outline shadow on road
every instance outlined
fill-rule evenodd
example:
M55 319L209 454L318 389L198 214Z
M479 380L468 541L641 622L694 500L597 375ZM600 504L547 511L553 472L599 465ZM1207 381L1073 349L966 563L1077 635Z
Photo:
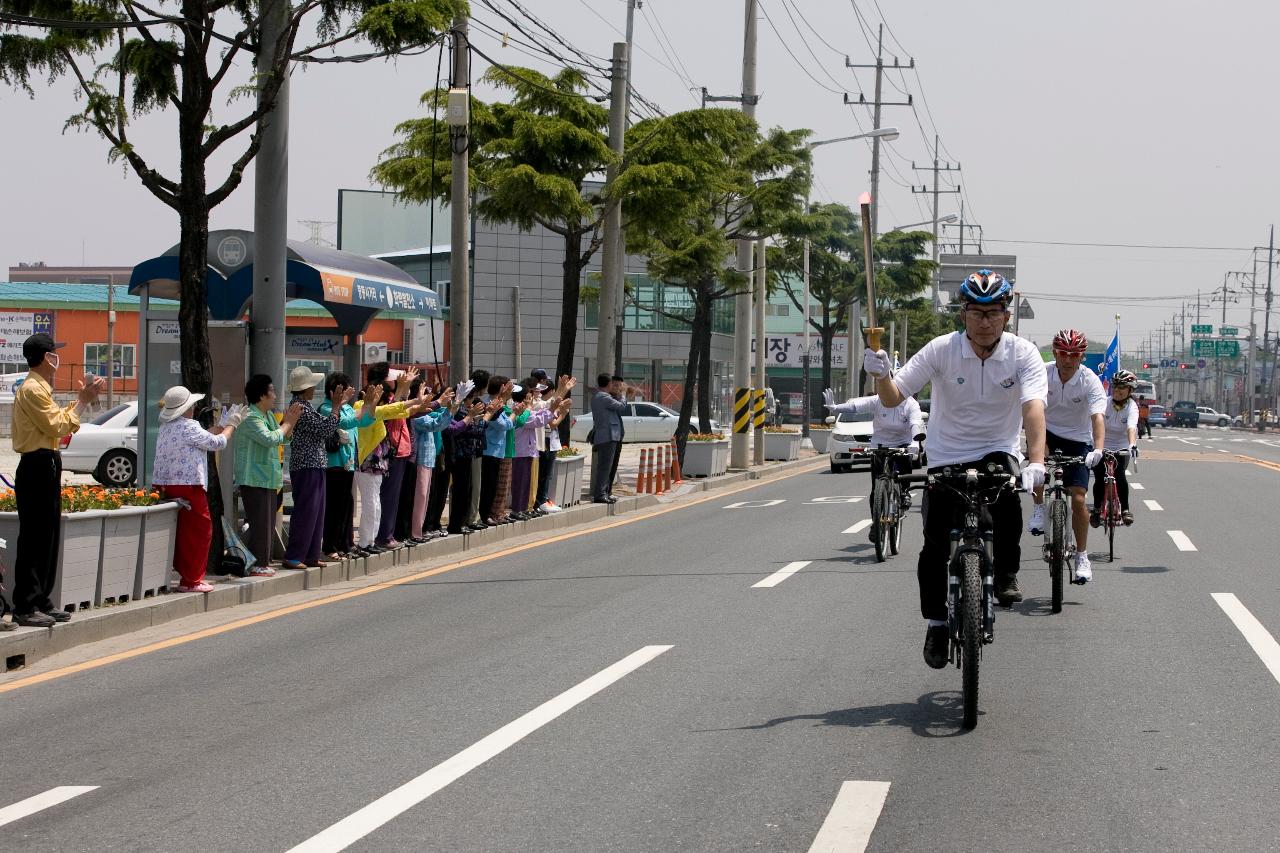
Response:
M1130 566L1127 565L1121 568L1122 573L1136 573L1140 574L1161 573L1170 571L1167 566L1158 566L1154 565L1148 566Z
M959 691L936 691L921 695L915 702L893 703L828 711L810 714L799 714L775 718L761 724L738 727L732 730L759 730L799 721L813 721L816 725L858 728L885 726L899 726L909 728L917 736L929 738L953 737L969 733L960 727L963 719L963 700Z

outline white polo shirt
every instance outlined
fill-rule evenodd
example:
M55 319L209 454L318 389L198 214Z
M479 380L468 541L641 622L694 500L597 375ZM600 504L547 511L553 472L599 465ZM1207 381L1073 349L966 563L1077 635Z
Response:
M903 396L914 396L932 381L930 420L926 446L930 467L977 460L992 452L1005 452L1020 457L1019 436L1022 425L1022 405L1031 400L1045 400L1047 393L1046 375L1040 354L1031 342L1006 332L985 361L977 356L963 331L937 337L916 353L893 379Z
M1055 363L1049 363L1045 365L1048 393L1045 411L1046 429L1056 435L1067 440L1086 443L1091 449L1093 440L1091 417L1095 414L1103 414L1109 404L1107 395L1100 380L1092 370L1081 365L1069 381L1062 383Z
M1136 430L1139 415L1137 403L1131 398L1118 410L1112 401L1108 400L1104 414L1105 441L1104 449L1115 451L1127 451L1131 444L1128 434L1128 429Z
M915 436L925 432L923 417L919 404L914 397L908 397L896 407L885 407L876 395L851 399L832 408L832 412L853 414L870 412L874 414L872 442L877 447L901 447L910 444Z

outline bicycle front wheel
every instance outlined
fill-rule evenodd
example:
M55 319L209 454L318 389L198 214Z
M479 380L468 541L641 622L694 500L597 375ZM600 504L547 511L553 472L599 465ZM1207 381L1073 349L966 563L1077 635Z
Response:
M893 482L890 486L887 505L888 513L892 520L888 530L890 554L897 556L900 552L900 545L902 530L902 522L901 487L897 482Z
M978 554L970 552L963 555L962 576L962 633L963 728L974 729L977 723L980 661L983 631L982 605L983 597L983 585L980 559Z
M886 527L883 521L886 516L886 509L888 497L888 490L886 481L882 478L877 478L873 486L871 506L872 522L872 535L877 562L882 562L886 561L887 542L886 544L887 534Z
M1065 569L1066 505L1064 501L1054 499L1050 505L1050 560L1052 595L1051 602L1051 612L1060 614L1063 604L1064 578Z

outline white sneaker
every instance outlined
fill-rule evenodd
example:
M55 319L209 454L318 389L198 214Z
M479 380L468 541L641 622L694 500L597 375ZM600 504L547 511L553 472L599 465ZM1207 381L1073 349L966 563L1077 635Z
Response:
M1028 523L1028 530L1033 535L1042 535L1044 530L1045 510L1045 504L1033 504L1033 509L1031 517Z
M1084 551L1077 551L1075 557L1072 583L1084 585L1092 578L1091 562L1088 553Z
M560 512L561 508L550 501L547 501L538 508L542 511L551 514Z

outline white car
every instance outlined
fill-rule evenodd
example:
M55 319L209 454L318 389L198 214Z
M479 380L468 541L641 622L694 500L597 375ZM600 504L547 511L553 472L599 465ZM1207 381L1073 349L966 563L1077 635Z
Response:
M28 372L20 372L0 375L0 403L5 403L12 404L14 401L14 388L16 384L26 379Z
M138 403L133 402L118 405L101 413L88 422L82 424L78 432L61 440L63 466L65 471L90 474L99 482L106 486L121 487L133 484L137 476L137 435Z
M630 403L622 418L625 432L624 442L665 442L673 437L679 420L678 412L656 403L642 401ZM584 442L594 425L593 416L588 412L574 417L571 421L570 437L573 441ZM721 429L715 420L711 420L707 429L699 429L699 419L695 415L691 420L691 426L695 432L717 432Z
M833 425L832 434L828 437L827 450L830 456L830 468L833 473L853 471L855 467L870 470L870 456L868 452L872 444L874 429L874 415L870 413L842 413L834 418L828 417L827 422ZM908 448L912 455L913 464L918 463L920 451L918 444L912 443Z
M1212 424L1221 427L1227 427L1230 423L1230 416L1217 412L1212 407L1197 407L1197 411L1200 415L1199 422L1204 425Z

